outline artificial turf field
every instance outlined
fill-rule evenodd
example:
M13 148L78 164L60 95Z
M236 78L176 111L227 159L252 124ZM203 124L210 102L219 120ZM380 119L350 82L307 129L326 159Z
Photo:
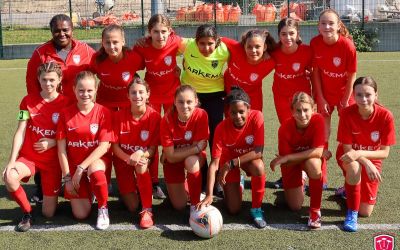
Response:
M100 232L93 229L96 219L95 204L91 217L84 221L73 220L70 205L61 198L59 208L54 219L48 220L41 216L39 206L34 211L35 218L33 230L27 233L17 233L12 230L21 217L21 213L15 202L10 200L2 181L0 181L0 249L65 248L100 248L124 249L128 248L171 249L205 248L210 249L220 248L225 249L257 248L262 249L373 249L373 236L381 232L391 233L396 238L395 247L399 248L400 230L400 172L399 167L400 157L399 146L392 147L389 158L383 162L383 178L378 197L378 202L371 218L359 218L360 230L356 233L345 233L339 229L344 218L345 202L334 196L334 188L343 184L343 178L340 170L333 159L329 161L329 189L323 193L322 209L323 229L316 231L308 231L304 226L307 221L309 200L306 196L303 209L298 212L291 212L285 205L282 190L271 189L267 186L279 177L279 170L273 173L268 166L270 161L277 151L277 132L279 124L274 109L271 90L272 78L270 74L264 81L264 97L265 141L264 160L266 164L267 182L263 205L268 225L265 230L258 230L252 227L249 214L251 194L249 187L250 179L247 178L242 212L236 216L228 215L221 201L214 203L223 214L225 229L215 238L208 240L200 239L191 232L187 226L187 215L174 211L168 201L155 200L153 209L157 226L154 230L135 230L138 223L138 216L129 214L118 200L115 180L113 180L114 190L109 202L111 226L109 231ZM25 94L25 74L27 60L11 60L9 61L0 61L0 103L1 107L0 112L0 164L2 170L8 159L12 138L16 128L16 116L20 100ZM358 76L372 75L378 84L379 101L393 112L396 119L396 136L399 141L400 93L399 83L400 53L363 53L358 55ZM330 149L335 153L336 141L337 113L333 117ZM33 193L33 186L31 182L24 186L28 194Z

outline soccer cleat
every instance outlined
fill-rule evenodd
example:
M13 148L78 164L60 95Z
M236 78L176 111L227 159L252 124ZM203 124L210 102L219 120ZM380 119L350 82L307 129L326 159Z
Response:
M276 189L280 189L283 188L283 184L282 177L279 179L273 184Z
M42 203L43 201L43 194L41 192L38 191L30 197L30 202L33 203Z
M99 230L104 230L108 228L110 223L109 218L108 208L104 207L98 209L98 214L96 228Z
M153 189L152 194L154 199L166 199L166 196L163 191L159 185L155 185L154 187L153 185Z
M335 196L341 197L342 199L346 199L346 196L345 187L342 186L342 187L337 188L335 191Z
M263 210L260 208L251 208L250 211L251 216L253 219L254 224L257 228L262 229L260 228L265 228L267 224L263 214L264 214Z
M323 192L324 191L328 190L328 184L327 183L323 183L323 187L322 185Z
M357 225L358 211L354 211L349 209L348 211L347 209L346 217L343 226L344 231L351 232L356 232L358 227Z
M241 193L243 194L245 187L245 180L243 175L240 175L240 185Z
M147 210L143 210L139 213L140 217L140 227L143 229L147 229L153 226L154 224L153 216L152 212L151 212Z
M25 213L21 220L21 222L17 225L16 230L17 231L21 232L25 232L29 230L31 227L32 221L32 217L30 213L27 213L26 215Z
M321 228L321 212L319 211L317 212L310 212L310 214L308 222L308 227L311 229L317 229Z

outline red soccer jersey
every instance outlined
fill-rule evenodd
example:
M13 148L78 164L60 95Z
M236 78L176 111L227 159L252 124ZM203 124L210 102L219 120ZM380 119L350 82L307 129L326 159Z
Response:
M92 153L98 146L100 142L107 142L112 141L113 133L112 134L111 115L109 110L103 106L96 103L91 111L86 115L82 114L75 104L63 110L61 114L57 129L57 140L66 139L67 151L68 159L70 166L76 167L78 165Z
M168 38L167 43L163 48L157 49L152 46L150 38L146 40L147 46L143 47L135 46L134 50L140 54L144 62L146 68L145 81L149 84L151 93L149 102L152 104L156 104L173 103L173 100L175 91L180 84L180 80L176 71L177 65L176 58L182 38L172 33Z
M22 99L20 106L20 110L25 110L29 112L30 117L27 122L26 132L25 133L24 142L18 155L36 161L41 162L40 166L47 167L55 166L51 164L46 164L49 162L57 161L58 159L56 146L42 153L35 151L32 145L37 142L42 138L46 138L55 139L57 126L61 110L65 107L68 102L67 98L60 94L57 98L50 102L46 102L39 94L29 94Z
M289 97L289 98L293 97L294 93L301 91L311 94L311 85L309 77L307 77L306 70L311 70L312 56L312 52L310 47L301 43L298 47L297 51L291 54L285 54L280 47L275 50L272 54L276 64L275 67L274 80L272 89L274 93L283 96Z
M357 70L357 66L356 49L353 42L349 39L340 35L338 41L332 45L327 45L323 40L322 35L318 35L312 39L310 43L313 53L313 67L318 67L320 72L322 90L324 95L336 97L341 95L345 89L347 78L347 72L355 73Z
M238 129L234 127L233 122L231 118L227 118L220 122L215 130L215 134L213 143L212 154L212 158L223 158L221 164L226 161L240 156L254 150L255 147L264 146L264 123L263 116L261 112L257 110L250 110L250 112L245 125L242 128Z
M159 133L161 117L159 113L152 108L147 106L145 114L138 120L135 120L132 115L130 108L126 108L119 111L115 113L114 118L114 142L119 144L121 148L125 153L130 154L134 153L138 150L146 151L149 147L153 146L157 146L160 144Z
M65 62L59 57L52 41L49 41L35 49L30 60L29 61L27 66L26 81L26 85L28 94L33 93L39 93L41 90L37 75L37 69L41 64L53 61L60 65L63 73L62 84L63 94L72 100L76 100L75 95L73 92L73 88L76 76L79 72L90 69L89 68L90 61L95 51L85 43L76 40L72 40L72 47L67 57Z
M100 84L98 89L96 102L110 108L125 107L129 107L130 103L127 94L127 86L133 79L136 72L137 71L143 68L141 57L135 52L131 51L126 51L123 58L117 63L112 62L108 57L103 61L99 63L96 62L97 53L93 55L90 66L91 71L97 74L97 76L100 80Z
M163 147L175 146L173 147L176 148L188 146L193 144L193 142L204 140L208 140L209 136L208 119L207 113L203 109L199 108L195 108L192 115L186 123L179 122L177 112L171 112L164 116L161 121L160 130L161 143Z
M340 116L337 139L341 144L351 144L354 150L363 150L374 151L380 149L381 145L389 146L395 144L395 134L394 119L392 113L382 106L377 104L374 105L374 113L366 120L363 119L359 113L357 104L354 104L344 109ZM370 160L374 163L381 163L381 160Z
M305 151L314 148L320 148L324 147L325 141L325 125L323 116L315 112L312 116L308 126L302 130L297 130L296 122L294 118L289 119L284 122L279 129L278 134L278 139L279 155L283 156L294 153Z
M266 76L275 68L275 61L271 58L265 59L256 65L252 65L247 62L247 57L243 46L237 41L227 38L223 38L222 40L226 45L230 52L230 56L227 69L224 74L224 80L225 90L228 94L230 92L231 86L236 85L241 87L250 97L252 110L253 109L262 111L263 103L262 86L262 82L265 76Z

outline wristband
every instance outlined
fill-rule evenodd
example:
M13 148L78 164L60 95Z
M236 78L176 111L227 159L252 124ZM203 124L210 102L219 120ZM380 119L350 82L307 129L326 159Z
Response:
M238 166L240 169L241 164L240 157L237 157L238 162Z
M83 171L81 172L86 172L87 170L80 165L77 165L77 168L81 170Z

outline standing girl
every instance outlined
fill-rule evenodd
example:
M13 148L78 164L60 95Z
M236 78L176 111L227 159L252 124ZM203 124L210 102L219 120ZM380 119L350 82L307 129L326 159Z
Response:
M354 44L351 39L349 32L340 19L338 13L332 9L327 9L322 11L319 17L318 29L320 34L312 39L310 43L313 53L313 62L312 81L313 91L317 104L318 112L324 116L325 120L325 133L326 143L324 153L324 157L328 159L332 156L328 149L328 144L330 133L331 115L335 107L340 112L341 110L354 102L352 95L352 88L356 75L357 66L356 51ZM324 179L324 184L328 181Z
M55 135L60 111L67 103L67 99L57 92L61 85L62 77L62 71L60 66L53 62L42 64L37 70L37 76L41 89L40 94L32 93L25 96L21 102L18 118L18 127L13 140L12 150L7 164L3 173L3 180L8 191L21 208L24 214L23 218L16 228L17 231L28 231L32 222L31 207L24 190L20 184L21 181L26 182L37 172L41 172L42 176L41 183L42 192L44 195L43 199L42 212L45 217L52 217L56 209L59 190L61 186L61 173L57 158L57 153Z
M160 122L161 118L159 113L147 105L150 93L148 84L143 81L138 79L129 84L128 89L128 97L132 107L118 111L115 115L114 120L114 128L115 140L112 145L113 151L116 157L114 164L119 191L123 200L129 211L133 212L137 209L139 202L136 187L136 183L139 191L142 210L140 213L140 228L148 228L154 225L152 210L152 186L151 177L149 171L149 165L154 159L155 152L159 142L159 136Z
M262 111L263 105L262 82L265 76L266 76L273 70L275 63L269 54L275 48L275 41L268 31L263 31L256 29L252 29L243 34L240 43L228 38L221 38L228 48L230 53L230 56L227 69L224 74L225 93L229 93L232 85L237 85L245 91L250 97L252 109Z
M283 180L283 186L286 200L291 210L300 210L304 201L304 197L302 171L305 171L309 177L310 207L308 225L311 229L316 229L321 227L321 214L320 210L322 197L322 181L321 166L324 159L322 157L325 140L324 119L320 114L314 112L314 101L307 93L299 92L294 95L291 106L292 112L292 118L285 121L279 129L278 138L279 155L270 162L270 168L274 171L276 166L281 165L281 172Z
M104 230L109 226L109 218L107 205L108 193L105 172L111 163L110 155L106 155L109 148L109 143L112 139L111 115L109 110L100 104L95 103L95 98L97 90L97 86L95 75L88 71L82 71L77 77L74 89L75 95L77 100L77 104L64 109L61 115L57 130L57 136L58 154L62 172L63 180L65 183L65 197L71 200L71 204L73 215L78 219L83 219L88 217L91 210L91 205L92 191L98 202L98 208L97 229Z
M179 71L176 60L177 55L182 43L182 38L176 35L172 29L170 21L165 15L157 14L151 17L148 23L148 30L149 36L141 41L134 47L134 51L138 52L146 68L145 80L149 85L151 93L149 101L150 106L161 114L162 108L165 115L173 105L175 90L180 86ZM153 197L164 199L165 195L158 184L158 151L157 149L155 158L150 168L153 184Z
M240 170L245 171L248 176L251 176L252 199L252 207L250 212L256 227L263 228L267 225L261 207L265 189L265 178L264 165L262 158L264 143L264 125L263 116L260 111L250 109L250 100L247 94L241 89L236 88L231 91L226 98L226 103L229 107L229 117L222 121L217 127L215 132L214 145L212 151L212 160L208 172L206 197L196 206L199 208L204 205L208 205L212 203L213 199L213 189L217 171L219 168L219 182L223 186L224 192L225 202L229 212L236 215L241 210L242 192L240 185Z
M174 104L174 108L163 117L160 126L160 131L161 143L163 147L163 154L162 158L165 179L167 186L169 197L174 208L178 210L182 210L186 207L187 199L187 194L185 190L185 169L190 198L191 208L193 210L195 206L200 200L202 178L200 171L206 160L206 155L205 150L209 134L207 113L203 110L197 107L199 103L196 92L192 86L184 85L178 88L175 93Z
M356 104L350 106L343 110L340 116L338 132L337 138L339 143L337 150L337 160L339 165L342 169L345 177L345 184L347 211L343 229L346 231L353 232L357 231L357 219L358 215L368 217L372 214L376 202L379 184L382 180L381 174L382 170L382 160L387 158L390 150L390 146L395 144L395 134L394 119L392 113L384 107L377 103L377 83L370 77L360 77L354 82L353 91Z

